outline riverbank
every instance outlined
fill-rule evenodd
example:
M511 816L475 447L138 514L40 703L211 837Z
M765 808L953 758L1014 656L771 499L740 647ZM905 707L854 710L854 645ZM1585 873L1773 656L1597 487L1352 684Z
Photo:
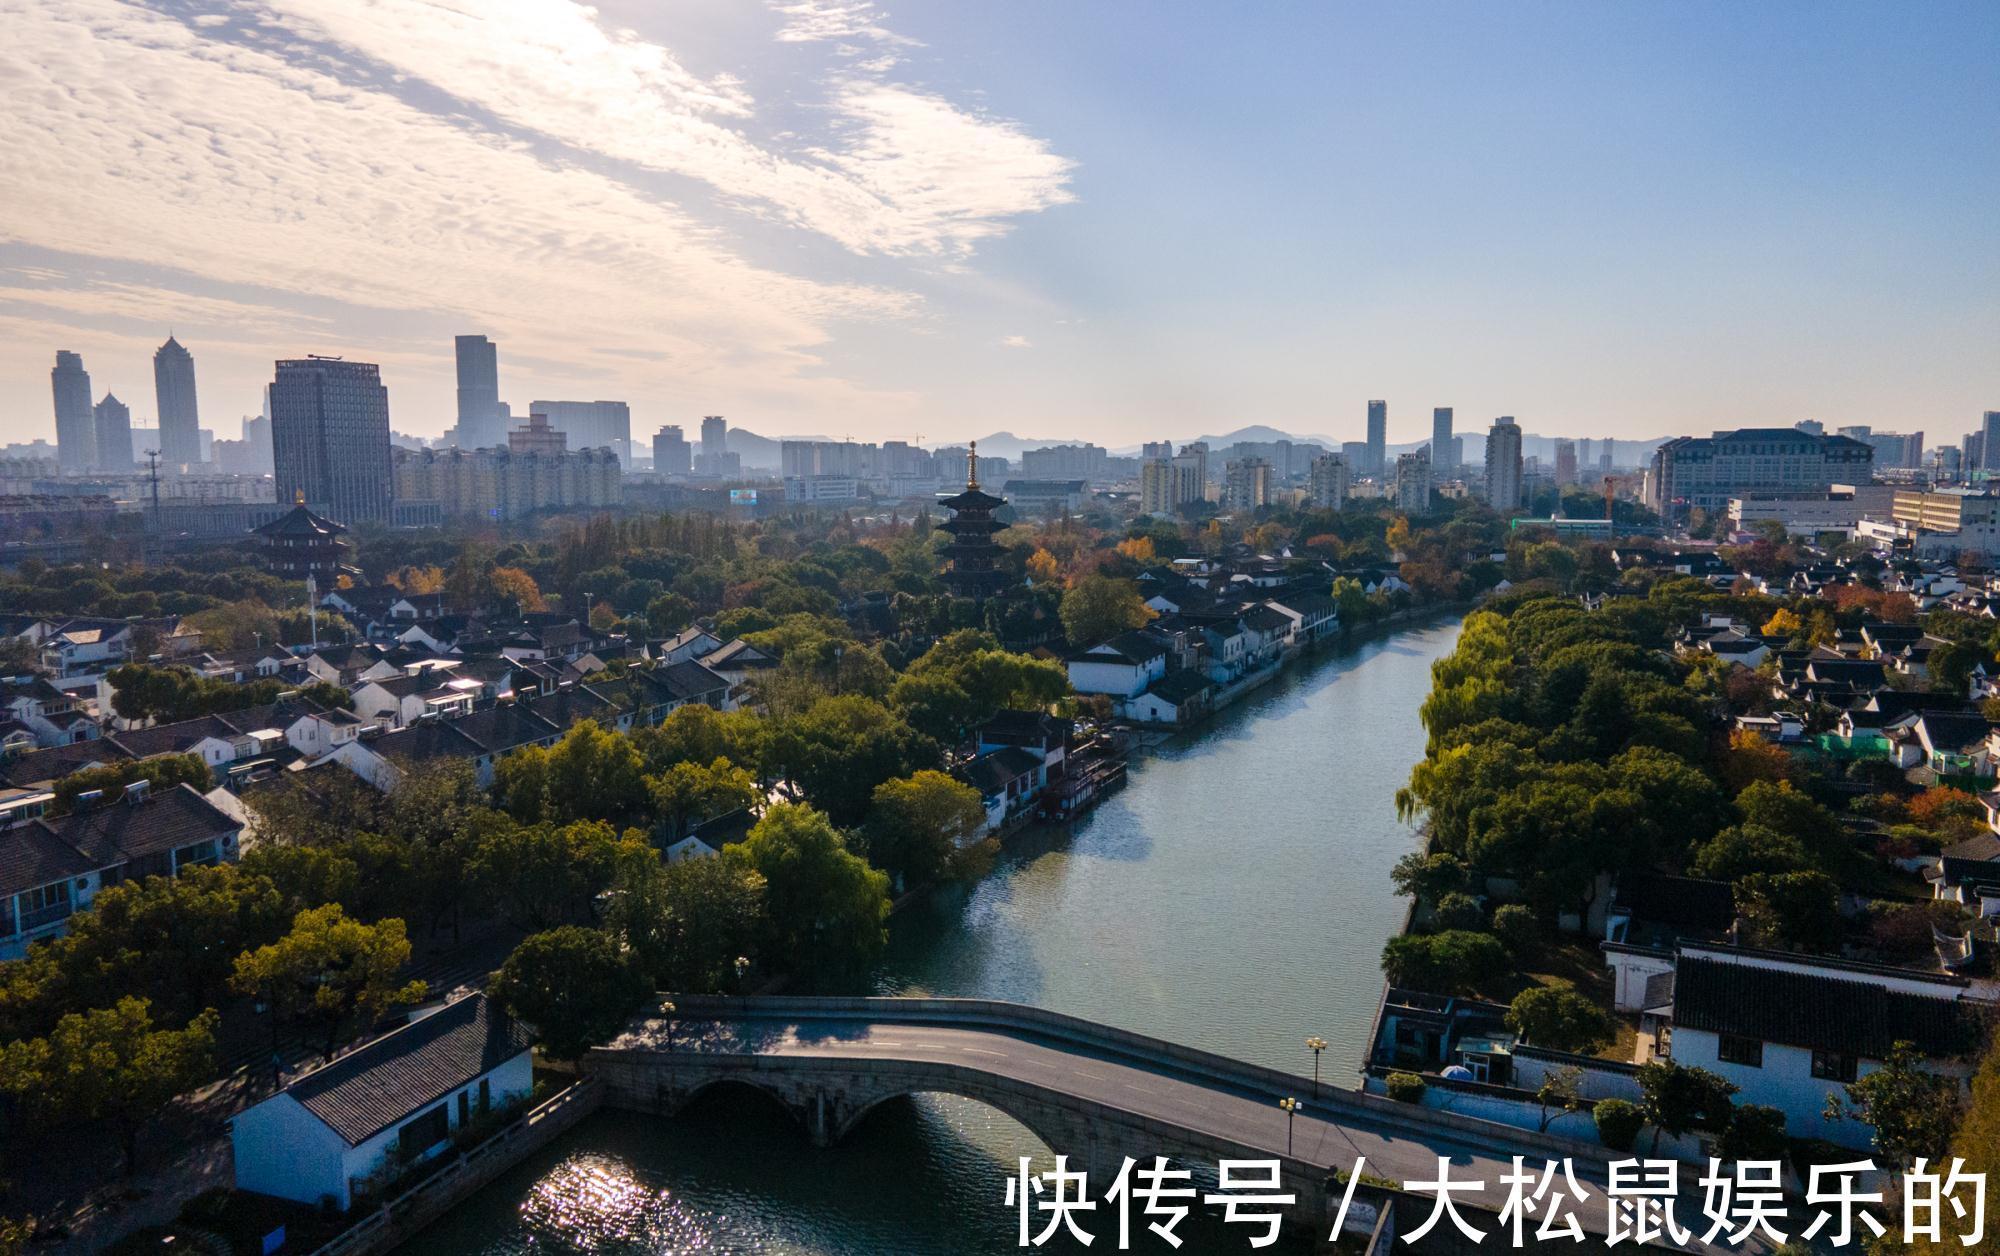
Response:
M1331 641L1232 708L1133 757L1126 786L1072 824L1017 833L985 878L920 895L898 912L871 993L990 998L1038 1006L1295 1074L1313 1070L1306 1038L1328 1039L1323 1075L1330 1081L1359 1064L1379 998L1381 945L1400 925L1404 905L1391 895L1387 872L1416 839L1395 817L1394 794L1424 750L1417 706L1430 684L1430 665L1456 642L1450 608L1430 607ZM784 1115L727 1095L671 1121L600 1112L425 1230L422 1250L453 1256L570 1256L679 1250L819 1256L925 1256L1016 1251L1000 1192L1015 1158L1049 1154L1023 1127L984 1105L937 1095L885 1106L836 1148L815 1151ZM1240 1226L1196 1231L1191 1250L1242 1251Z

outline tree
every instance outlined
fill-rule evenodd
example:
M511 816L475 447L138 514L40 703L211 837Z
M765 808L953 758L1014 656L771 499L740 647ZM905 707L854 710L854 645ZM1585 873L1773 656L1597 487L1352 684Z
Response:
M886 941L886 921L889 908L888 877L845 849L827 816L809 807L781 803L768 810L742 843L728 847L723 856L757 872L766 880L767 929L772 957L809 987L824 988L850 981L878 957Z
M1069 641L1079 648L1098 643L1125 631L1143 626L1152 616L1132 583L1099 575L1088 575L1077 581L1063 594L1058 612Z
M1766 620L1761 629L1761 635L1769 637L1793 638L1799 636L1804 630L1804 624L1796 613L1789 609L1781 607Z
M1689 875L1712 880L1733 881L1760 873L1791 873L1810 868L1810 857L1796 838L1761 825L1744 824L1728 827L1694 852L1688 864Z
M1726 1163L1757 1160L1783 1160L1788 1146L1786 1131L1787 1119L1783 1110L1772 1106L1747 1104L1735 1107L1718 1143L1716 1156Z
M1507 1026L1536 1046L1567 1053L1592 1054L1610 1044L1616 1032L1610 1016L1594 1002L1567 984L1530 987L1513 998L1505 1019Z
M588 917L598 895L612 884L621 855L644 843L635 836L621 837L608 823L580 821L568 824L495 825L481 836L470 861L470 875L511 924L527 930L546 930L571 920Z
M884 781L939 766L941 757L937 744L905 723L880 703L855 694L820 699L805 713L782 722L772 735L767 754L798 787L806 800L840 824L855 824L865 816L874 788Z
M1661 1132L1679 1136L1697 1130L1720 1134L1730 1119L1731 1098L1739 1088L1712 1072L1698 1067L1681 1065L1669 1059L1657 1059L1640 1066L1636 1075L1641 1089L1645 1116L1656 1127L1652 1146L1656 1152Z
M726 757L718 757L706 767L692 761L677 763L659 774L645 778L658 825L670 842L681 838L690 824L756 806L761 796L750 773L733 765Z
M66 814L73 810L78 796L88 791L97 791L110 798L121 793L129 784L145 780L153 792L165 792L184 782L205 793L214 783L211 771L199 755L179 754L119 763L105 764L71 773L55 782L53 789L55 798L49 810L54 814Z
M943 773L926 769L907 777L884 782L874 790L866 831L869 861L910 885L926 884L950 875L961 851L984 831L987 815L979 791Z
M1838 948L1843 930L1839 909L1841 888L1832 878L1815 870L1782 873L1756 872L1743 877L1733 887L1738 916L1748 929L1748 944L1788 950L1830 952Z
M1791 756L1782 748L1768 741L1752 730L1736 729L1730 734L1729 745L1719 764L1718 774L1731 793L1739 793L1754 783L1789 781L1795 770Z
M651 636L662 637L677 634L689 626L693 619L696 608L690 600L680 594L669 591L661 594L651 600L645 608L646 627Z
M1399 859L1390 872L1391 880L1397 894L1434 902L1447 893L1462 891L1470 884L1469 871L1462 859L1444 852L1412 852Z
M1593 1114L1600 1140L1607 1147L1616 1151L1630 1151L1645 1121L1645 1112L1640 1106L1622 1099L1603 1099L1594 1104Z
M691 993L724 993L736 989L766 925L764 877L739 859L692 858L665 865L651 848L621 857L606 928L623 939L640 970L660 988Z
M1486 913L1476 898L1464 892L1454 891L1443 895L1437 900L1433 909L1432 923L1440 930L1483 930L1486 924Z
M368 925L348 918L338 903L299 912L290 933L272 943L238 956L231 985L237 993L267 1001L275 1016L321 1033L323 1058L330 1061L344 1034L376 1021L395 1007L420 1001L426 990L424 981L399 982L398 976L412 953L403 921L394 918Z
M102 1120L113 1124L120 1138L126 1176L136 1169L139 1133L174 1097L206 1080L213 1073L216 1012L208 1009L180 1030L155 1028L147 999L127 996L108 1007L64 1016L47 1037L14 1042L0 1048L0 1084L18 1103L52 1124Z
M512 603L522 612L538 612L546 609L546 603L536 582L527 572L517 567L496 567L485 573L483 602Z
M647 993L647 985L611 936L595 929L567 926L529 936L516 947L493 978L489 992L510 1014L536 1028L542 1053L552 1060L572 1061L616 1035Z
M1520 904L1506 904L1495 910L1491 924L1493 930L1517 961L1533 955L1540 947L1543 936L1542 924L1530 908Z
M622 825L642 816L649 799L644 775L645 761L631 739L588 719L573 725L553 747L524 747L500 759L495 770L495 790L511 815L524 822L545 821L561 824L582 820L603 820Z
M1465 931L1449 931L1431 935L1401 935L1391 938L1384 947L1381 966L1391 984L1434 993L1451 993L1477 987L1506 973L1510 963L1504 946L1490 934Z
M1581 1089L1582 1069L1571 1064L1545 1073L1535 1097L1541 1111L1538 1132L1545 1132L1558 1113L1573 1113L1581 1108Z
M1829 1097L1825 1114L1829 1120L1855 1119L1872 1127L1874 1148L1898 1168L1905 1168L1921 1157L1938 1163L1948 1151L1958 1116L1957 1086L1952 1080L1922 1069L1924 1057L1910 1041L1897 1041L1881 1068L1844 1087L1846 1104L1837 1097Z

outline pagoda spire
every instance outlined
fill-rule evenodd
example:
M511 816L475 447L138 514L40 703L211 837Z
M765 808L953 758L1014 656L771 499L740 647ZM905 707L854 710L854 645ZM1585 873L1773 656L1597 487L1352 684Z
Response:
M977 475L976 450L976 440L969 442L967 461L967 491L979 491L979 485Z

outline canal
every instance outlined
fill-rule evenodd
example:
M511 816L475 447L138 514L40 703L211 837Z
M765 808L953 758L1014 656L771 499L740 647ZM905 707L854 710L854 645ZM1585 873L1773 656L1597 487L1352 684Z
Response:
M900 912L875 983L877 993L988 997L1036 1004L1264 1064L1310 1073L1309 1035L1328 1040L1323 1066L1334 1085L1353 1085L1379 995L1379 951L1402 918L1386 874L1415 838L1395 817L1393 795L1423 751L1417 706L1428 689L1430 662L1450 651L1459 626L1451 619L1332 651L1284 675L1201 729L1135 758L1128 786L1068 831L1020 840L989 877ZM1048 1153L1023 1127L981 1105L941 1096L884 1106L841 1146L820 1152L780 1113L733 1094L702 1103L677 1121L602 1113L511 1172L415 1240L411 1250L460 1256L767 1252L779 1256L947 1256L1018 1251L1002 1191L1015 1157ZM1198 1216L1182 1229L1187 1251L1246 1251L1244 1230ZM1116 1249L1115 1231L1104 1231L1093 1250Z

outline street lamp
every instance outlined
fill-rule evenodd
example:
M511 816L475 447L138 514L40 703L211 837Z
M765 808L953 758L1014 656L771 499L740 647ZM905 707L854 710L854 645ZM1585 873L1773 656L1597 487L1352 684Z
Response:
M1314 1094L1317 1099L1320 1094L1320 1057L1330 1044L1323 1038L1316 1035L1307 1038L1305 1042L1307 1049L1312 1052L1314 1060Z
M1287 1097L1279 1101L1279 1106L1287 1113L1287 1158L1291 1157L1293 1145L1293 1124L1297 1112L1302 1106L1296 1098Z

